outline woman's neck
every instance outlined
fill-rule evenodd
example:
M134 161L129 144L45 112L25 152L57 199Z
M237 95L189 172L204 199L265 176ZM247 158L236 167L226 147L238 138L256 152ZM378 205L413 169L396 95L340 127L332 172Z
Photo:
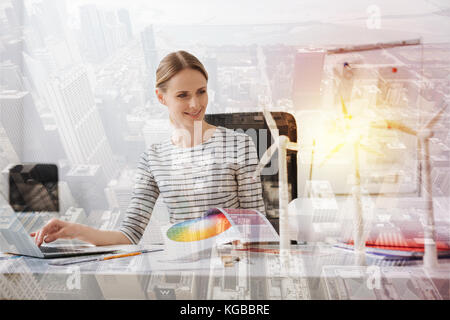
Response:
M173 145L183 148L189 148L201 144L210 139L214 132L216 127L207 123L203 120L204 121L195 121L193 127L176 126L171 138L171 141Z

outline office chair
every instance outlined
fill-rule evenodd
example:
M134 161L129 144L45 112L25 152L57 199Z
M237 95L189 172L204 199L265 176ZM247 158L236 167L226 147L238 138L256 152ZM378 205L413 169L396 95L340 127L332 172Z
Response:
M230 129L242 131L251 137L257 149L258 161L273 142L271 134L262 112L243 112L240 113L205 114L205 121L211 125L220 126ZM263 170L261 174L261 179L263 196L267 217L279 234L279 210L278 187L279 181L277 169L274 174L266 174L272 170ZM297 126L294 116L285 112L271 112L276 122L280 135L288 135L291 141L297 141ZM287 156L289 195L289 201L297 197L297 152L289 150ZM278 163L278 155L276 152L269 165ZM263 138L266 141L258 141Z

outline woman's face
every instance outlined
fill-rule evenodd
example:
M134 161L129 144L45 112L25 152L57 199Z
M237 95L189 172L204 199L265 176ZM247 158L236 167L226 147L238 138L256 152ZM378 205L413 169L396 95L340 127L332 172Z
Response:
M203 74L196 70L187 68L179 72L168 81L166 90L163 94L158 88L156 91L159 101L168 107L170 116L176 126L187 128L194 127L195 121L202 121L205 113L208 102L207 85L207 81Z

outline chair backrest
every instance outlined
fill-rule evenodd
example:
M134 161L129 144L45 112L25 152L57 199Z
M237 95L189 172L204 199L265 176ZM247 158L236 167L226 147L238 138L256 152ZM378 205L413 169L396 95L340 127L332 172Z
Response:
M223 127L234 130L238 130L247 134L252 138L257 150L259 159L272 144L273 140L262 112L244 112L240 113L206 114L204 120L210 124ZM267 216L270 221L278 232L279 201L278 190L278 152L276 152L272 158L271 162L265 167L261 174L261 179L264 199ZM294 116L286 112L271 112L279 130L279 134L288 136L292 142L297 142L297 126ZM289 201L297 197L297 152L288 150L287 156L289 195Z

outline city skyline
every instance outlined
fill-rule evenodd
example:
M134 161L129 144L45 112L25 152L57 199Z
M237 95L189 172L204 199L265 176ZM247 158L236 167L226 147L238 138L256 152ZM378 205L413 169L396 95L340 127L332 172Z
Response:
M383 69L347 84L346 101L350 99L400 105L406 98L413 114L427 104L428 112L433 112L440 96L447 94L445 86L437 87L433 95L421 100L424 84L438 85L443 81L432 73L438 72L430 64L426 82L421 79L426 68L427 50L446 50L446 44L420 45L408 50L387 49L383 54L344 54L340 60L327 53L327 47L307 50L320 50L322 58L313 63L307 62L307 54L295 53L304 46L291 44L229 45L209 44L208 35L217 30L219 39L227 40L235 31L219 25L190 25L180 28L173 25L164 30L155 24L148 24L139 32L133 25L133 14L125 7L104 7L101 1L81 1L75 6L64 1L26 1L22 19L17 18L21 1L13 0L9 5L4 1L4 22L8 27L2 38L6 45L2 55L2 88L2 104L9 103L6 97L19 96L28 97L20 106L16 120L2 120L10 143L19 159L39 159L58 163L64 179L73 180L75 167L99 165L105 178L98 179L103 185L99 202L108 210L104 194L108 184L119 176L123 169L133 169L140 153L152 144L160 141L169 133L166 108L158 103L152 91L157 63L164 55L184 42L179 37L187 31L198 30L199 42L186 44L186 49L198 55L210 72L209 100L208 113L220 113L261 111L260 100L262 95L267 95L283 111L298 112L298 105L306 103L298 95L308 96L312 110L321 100L325 108L338 102L333 82L339 81L334 65L349 61L361 71L360 64L370 66L393 65L401 71L410 68L415 74L407 75L399 81L391 76L387 78ZM257 26L241 25L242 30L249 31L248 36L270 31L267 42L278 37L282 41L286 30L295 30L297 25L287 21L284 25L268 24L267 28L259 30ZM81 203L95 203L96 199L83 196L84 191L70 190ZM69 21L74 14L79 20L79 29L71 29ZM46 145L47 138L54 142L53 147L44 152L36 145ZM426 4L426 14L435 14L438 4ZM379 77L385 77L383 92L378 91ZM443 146L442 151L434 155L435 159L448 156ZM445 172L439 172L439 180L445 185L447 180ZM314 86L306 88L313 73L316 80ZM435 142L446 145L448 137L442 136ZM15 162L12 154L2 161L6 163ZM386 13L394 14L399 7L393 6ZM415 8L402 14L418 14ZM171 29L175 38L166 38ZM356 17L354 12L346 18L350 20ZM18 129L21 125L24 129L23 134ZM422 51L421 61L416 59ZM20 147L24 143L32 147ZM355 76L362 77L359 70Z
M208 114L261 112L263 103L269 101L277 112L289 112L298 121L295 129L304 147L302 156L296 159L300 169L288 184L291 193L301 198L311 167L314 180L330 180L332 193L348 195L350 163L344 153L335 162L338 166L321 169L310 163L311 137L320 126L304 116L318 112L321 118L334 118L340 109L340 94L354 117L380 116L400 120L418 128L437 111L442 102L448 102L450 78L449 43L445 41L445 27L448 23L448 5L442 2L417 1L418 6L389 5L383 1L344 6L331 15L335 6L329 6L321 13L312 2L274 10L273 5L256 7L263 12L250 16L253 1L246 2L241 13L233 17L231 4L198 2L199 14L191 19L178 19L168 14L180 3L169 1L160 14L150 14L147 22L141 17L155 8L143 4L140 12L136 3L125 6L119 1L106 6L104 1L27 1L23 8L18 0L2 0L0 8L0 131L0 163L3 175L11 164L28 161L56 163L60 171L60 195L64 212L58 212L60 216L72 217L70 207L83 210L86 217L103 227L114 228L123 214L132 191L132 178L140 154L153 144L160 142L170 134L167 109L157 101L154 92L155 71L160 59L171 51L183 49L193 53L205 64L209 74L209 97ZM375 142L387 157L364 156L368 164L363 180L370 196L388 194L417 195L420 176L413 141L400 134L379 133ZM434 192L440 213L448 209L450 174L448 167L450 148L448 109L435 129L430 156ZM273 173L263 184L268 215L276 220L278 216L277 177ZM360 46L394 42L396 46L363 51ZM327 143L317 145L315 157L322 156ZM415 40L419 43L403 47L400 42ZM183 15L195 12L181 4ZM409 29L405 28L412 19L420 23ZM2 194L7 194L7 183L1 183ZM347 48L347 53L339 53L335 48ZM248 130L252 124L245 123L241 129ZM113 217L115 223L106 223L107 217ZM333 178L332 172L337 170L342 174ZM223 8L223 16L215 16ZM424 25L432 17L433 23Z
M6 217L13 214L8 202L8 175L11 167L20 163L55 163L59 171L59 211L17 215L14 227L22 223L31 233L53 217L106 230L117 230L129 205L139 156L153 145L169 138L172 129L167 108L157 101L154 90L156 69L159 62L170 51L185 50L195 54L208 70L208 119L248 134L254 140L260 158L272 142L262 112L264 106L272 111L280 131L301 146L300 152L287 153L289 199L310 198L310 227L317 241L351 239L351 196L353 164L350 150L343 147L325 167L320 165L333 145L355 124L373 152L361 153L361 178L366 232L374 241L404 244L410 238L396 235L405 227L417 231L425 225L427 190L422 190L422 167L429 162L438 241L448 242L448 213L450 209L450 108L433 127L429 159L423 159L418 153L417 139L395 131L369 129L371 120L396 120L417 130L430 120L450 99L450 5L444 1L351 1L343 4L332 1L240 1L238 11L234 2L200 0L187 3L171 0L158 3L141 0L126 3L122 1L0 0L0 169L2 176L0 187L0 227L10 232ZM282 279L281 266L276 255L263 256L256 252L236 251L241 262L225 267L215 259L205 269L206 276L189 271L165 275L162 266L143 255L111 264L81 266L85 274L80 288L68 288L66 274L53 274L54 268L34 263L26 258L0 261L0 298L72 298L84 293L93 298L131 297L153 299L281 299L315 299L320 287L331 298L353 297L353 290L365 291L365 273L358 269L331 267L346 264L352 256L325 253L315 258L306 250L305 255L292 255L292 278ZM268 219L277 230L279 221L278 163L275 157L262 173L263 194ZM170 223L165 198L159 197L142 240L143 245L157 242L158 223ZM418 283L414 297L441 297L428 278L418 279L420 275L410 281ZM386 280L390 270L383 270L384 284L399 299L410 283ZM374 266L397 266L405 262L371 257ZM343 296L336 296L333 287L350 283ZM2 275L15 268L29 276ZM378 298L392 298L379 290L374 295ZM291 240L307 241L293 231ZM307 275L313 274L316 280L308 281ZM138 272L130 277L124 270ZM26 290L31 290L34 295L27 297ZM7 243L0 233L0 243ZM117 290L118 283L126 289Z

